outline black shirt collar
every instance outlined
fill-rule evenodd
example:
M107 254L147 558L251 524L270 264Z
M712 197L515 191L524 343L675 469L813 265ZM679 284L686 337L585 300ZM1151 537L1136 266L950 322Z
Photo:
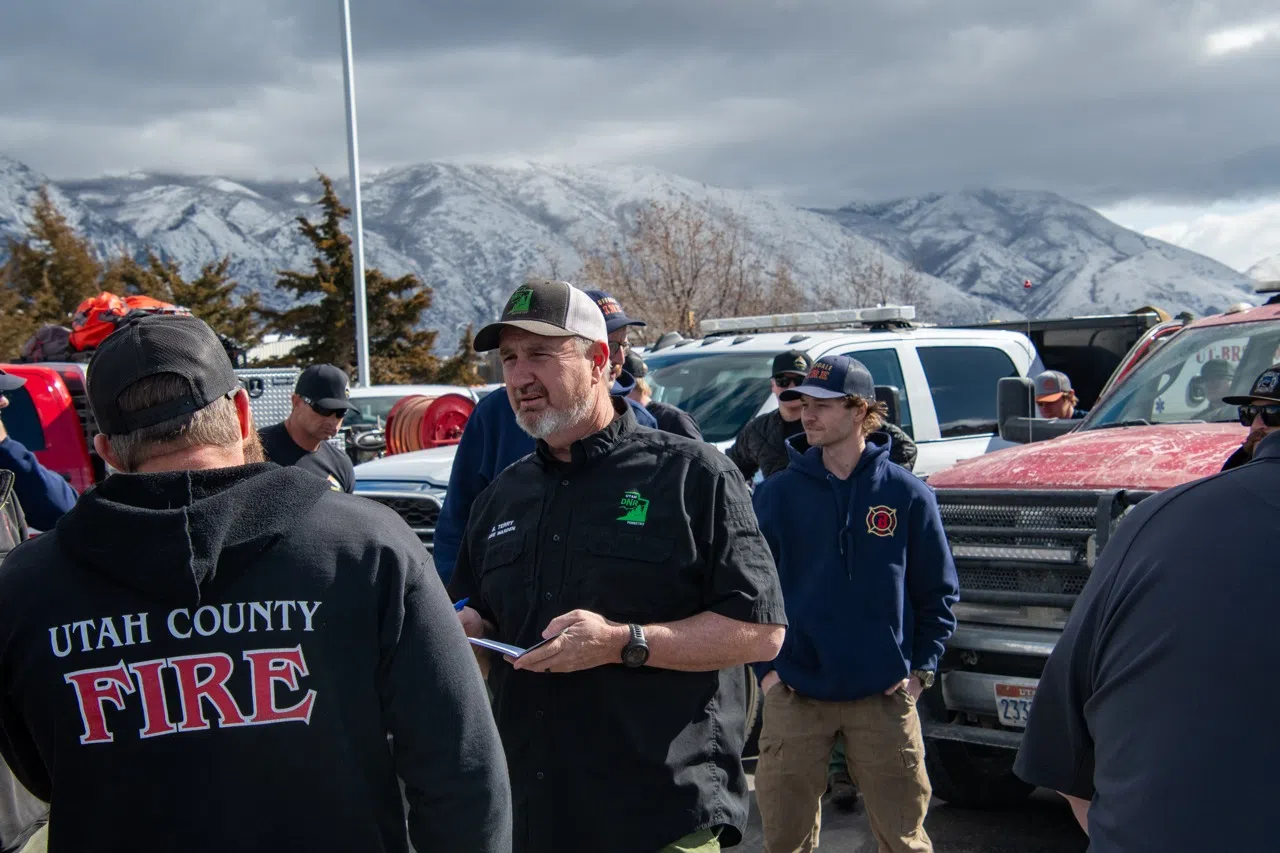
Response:
M571 460L569 464L573 466L581 465L605 456L628 435L638 428L634 413L625 399L613 397L611 401L617 416L604 428L573 443L570 448ZM539 439L536 444L536 457L544 465L563 465L544 440Z
M1255 449L1253 459L1270 458L1275 457L1280 459L1280 430L1270 434L1263 438L1258 444Z

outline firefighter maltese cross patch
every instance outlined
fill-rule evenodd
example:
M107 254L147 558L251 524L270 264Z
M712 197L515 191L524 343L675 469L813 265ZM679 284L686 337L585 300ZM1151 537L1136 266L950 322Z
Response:
M885 506L874 506L869 509L867 516L867 525L868 533L881 537L889 537L895 534L897 525L896 509Z
M620 502L620 508L626 512L616 519L635 526L643 526L647 519L647 513L650 502L642 497L637 490L632 490L625 492Z

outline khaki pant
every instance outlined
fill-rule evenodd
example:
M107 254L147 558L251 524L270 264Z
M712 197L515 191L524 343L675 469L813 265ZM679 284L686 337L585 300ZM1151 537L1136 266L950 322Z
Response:
M851 702L828 702L804 698L780 683L766 693L756 777L756 796L763 823L765 853L808 853L818 847L821 800L826 785L828 759L838 734L843 734L849 773L863 795L868 817L881 853L931 852L933 848L923 825L932 792L923 762L924 747L916 704L903 687L890 695L878 695Z

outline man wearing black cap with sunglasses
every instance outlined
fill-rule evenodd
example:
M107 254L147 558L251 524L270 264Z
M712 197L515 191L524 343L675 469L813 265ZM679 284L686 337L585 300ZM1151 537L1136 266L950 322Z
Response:
M259 431L267 458L278 465L299 467L321 477L336 491L352 493L355 479L352 461L329 442L339 431L343 418L352 406L349 399L349 381L345 372L333 365L320 364L307 367L298 379L292 399L292 409L285 421Z
M1226 471L1252 461L1262 440L1280 429L1280 363L1265 370L1256 380L1249 395L1223 397L1222 402L1227 405L1239 407L1238 412L1240 423L1251 429L1244 443L1228 459L1221 470Z
M408 851L510 852L510 800L501 748L481 681L450 603L418 539L395 513L374 502L334 492L312 474L263 463L247 396L213 329L194 317L149 316L119 328L98 347L88 368L88 399L100 430L94 447L117 471L83 497L53 530L13 550L0 570L0 753L27 789L50 803L49 850L226 851Z
M1280 742L1275 733L1275 708L1280 705L1280 684L1275 677L1275 613L1280 594L1280 573L1274 570L1280 501L1280 363L1263 372L1246 395L1223 400L1240 406L1240 420L1253 426L1248 464L1162 492L1135 505L1120 523L1088 577L1040 677L1013 771L1026 782L1063 793L1089 837L1089 851L1195 851L1272 848L1273 841L1228 841L1242 826L1246 835L1269 834L1265 815L1274 813ZM1214 713L1226 702L1233 706L1227 715Z

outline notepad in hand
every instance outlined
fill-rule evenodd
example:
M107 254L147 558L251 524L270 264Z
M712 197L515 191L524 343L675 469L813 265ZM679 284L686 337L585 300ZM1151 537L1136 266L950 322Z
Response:
M525 649L515 646L483 638L468 637L468 641L473 645L498 652L502 655L516 659L544 645L565 632L561 631L549 638L543 640Z

